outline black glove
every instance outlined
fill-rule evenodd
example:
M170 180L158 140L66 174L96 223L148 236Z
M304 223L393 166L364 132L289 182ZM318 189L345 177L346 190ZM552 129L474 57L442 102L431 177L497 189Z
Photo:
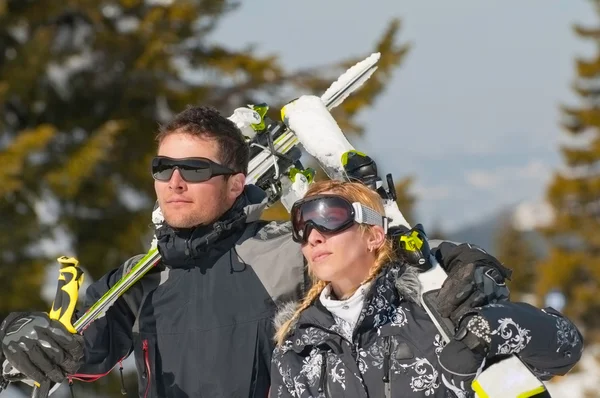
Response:
M467 392L471 391L471 383L477 375L486 365L485 360L490 349L489 324L482 316L470 314L461 322L458 331L450 342L443 347L438 359L441 366L442 380L447 387L451 388L458 388Z
M8 387L9 381L4 378L2 374L2 366L5 360L2 350L0 350L0 393L6 389Z
M456 326L464 314L472 308L507 300L510 293L504 281L510 278L512 271L504 266L495 258L477 246L466 244L457 245L447 242L440 244L435 254L436 259L447 272L448 276L438 294L438 310L443 317L450 318Z
M46 313L40 312L32 313L12 313L0 324L0 337L2 345L2 350L6 358L13 366L33 380L40 383L50 380L57 383L61 382L70 374L74 374L83 363L84 353L84 340L82 335L70 333L60 322L50 319Z

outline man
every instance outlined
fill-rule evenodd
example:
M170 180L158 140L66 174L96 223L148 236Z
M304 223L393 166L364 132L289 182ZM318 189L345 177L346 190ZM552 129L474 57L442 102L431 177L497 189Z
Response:
M166 222L155 232L162 261L159 267L139 281L110 308L104 317L96 321L80 336L69 334L58 322L49 320L45 313L12 313L0 327L3 352L12 365L34 380L61 382L68 375L75 379L96 380L133 352L135 356L140 397L266 397L270 386L269 373L274 331L272 321L279 303L300 299L306 284L304 261L298 245L292 241L289 223L266 222L258 220L266 204L265 193L256 187L244 185L248 162L248 148L243 136L234 124L211 108L195 107L184 110L158 133L158 153L151 163L156 195ZM141 255L132 258L91 285L86 292L86 308L95 302L132 266L140 259Z

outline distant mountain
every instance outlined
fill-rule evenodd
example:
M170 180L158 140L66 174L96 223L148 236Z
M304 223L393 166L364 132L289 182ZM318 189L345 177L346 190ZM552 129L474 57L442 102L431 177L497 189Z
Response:
M445 233L447 239L458 242L466 242L476 244L492 254L496 252L495 244L496 236L498 229L508 218L512 218L520 226L525 224L521 219L525 216L531 216L535 211L529 202L506 207L476 223L467 226L454 231L449 231ZM548 246L540 234L532 229L523 230L525 237L531 244L536 253L540 256L544 256L548 251ZM531 228L533 225L530 220L527 220L527 228ZM530 213L524 213L524 209L531 209Z

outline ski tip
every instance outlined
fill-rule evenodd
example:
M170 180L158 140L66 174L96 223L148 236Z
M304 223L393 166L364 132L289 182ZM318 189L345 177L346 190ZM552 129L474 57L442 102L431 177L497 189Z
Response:
M375 52L366 58L358 62L344 72L325 92L321 98L330 110L331 109L337 106L353 92L357 90L375 72L381 54L379 52Z
M374 61L372 62L377 62L380 58L381 57L381 53L379 52L374 52L376 53L372 53L367 59Z
M370 55L357 63L355 65L361 65L359 66L364 67L367 65L371 67L372 67L378 63L380 59L381 55L381 53L379 52L375 52Z
M378 63L382 53L376 52L370 55L361 61L358 62L346 71L347 74L353 74L362 71L366 71L370 69L376 69Z

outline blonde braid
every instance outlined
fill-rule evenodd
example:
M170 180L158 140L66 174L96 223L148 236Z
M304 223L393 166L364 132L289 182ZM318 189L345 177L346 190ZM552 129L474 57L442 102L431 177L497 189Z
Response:
M305 297L300 305L296 310L291 318L285 322L283 324L276 332L275 336L275 340L278 346L281 346L288 336L289 333L292 326L299 318L301 313L313 304L313 303L319 296L328 283L324 281L320 280L315 282L311 288L307 293Z

